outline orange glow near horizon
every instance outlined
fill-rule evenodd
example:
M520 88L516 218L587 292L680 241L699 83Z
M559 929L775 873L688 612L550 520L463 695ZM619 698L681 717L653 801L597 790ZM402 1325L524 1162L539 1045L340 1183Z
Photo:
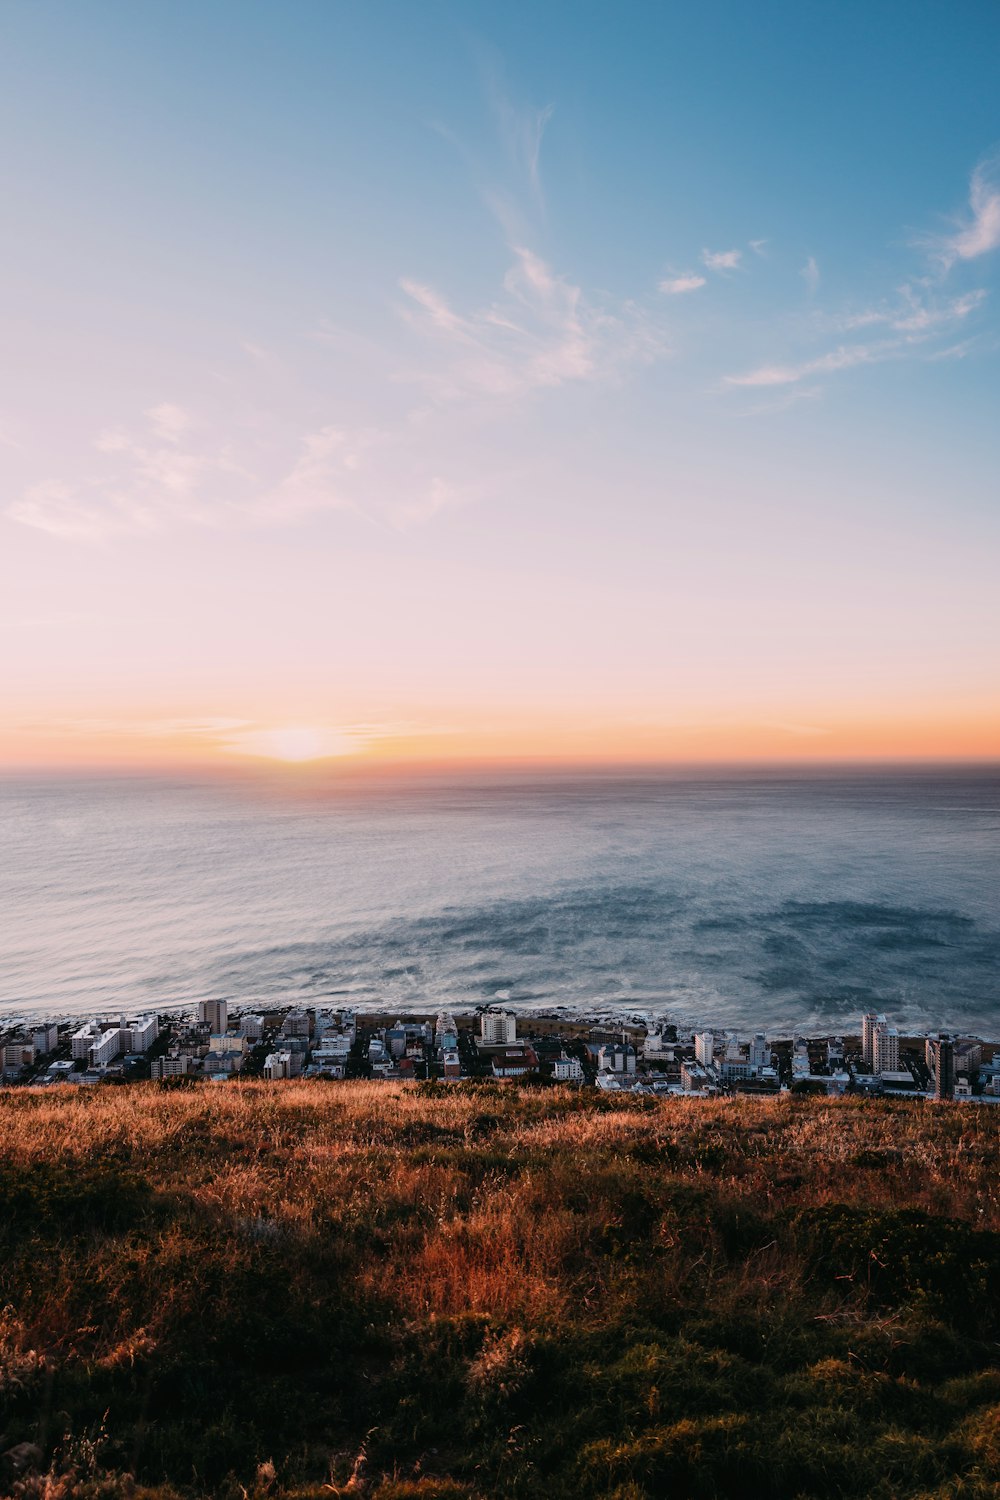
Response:
M251 764L296 767L329 763L347 770L421 767L641 765L774 763L903 762L1000 760L1000 715L955 714L946 717L853 715L825 722L801 724L776 718L761 722L733 720L683 724L587 723L549 718L438 729L418 726L341 728L317 723L259 724L231 720L61 723L54 726L35 725L0 733L0 770L138 770L245 767Z

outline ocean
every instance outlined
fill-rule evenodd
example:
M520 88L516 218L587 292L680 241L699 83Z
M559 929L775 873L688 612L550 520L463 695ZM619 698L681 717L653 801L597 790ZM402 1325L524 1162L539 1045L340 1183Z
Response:
M201 997L224 996L232 1004L302 1003L407 1010L459 1009L499 1000L517 1009L555 1009L777 1033L856 1029L860 1012L875 1005L905 1029L962 1028L990 1037L1000 1036L1000 779L995 771L935 770L825 774L533 774L368 780L315 773L265 777L72 779L7 777L0 782L0 1016L71 1016L189 1005Z

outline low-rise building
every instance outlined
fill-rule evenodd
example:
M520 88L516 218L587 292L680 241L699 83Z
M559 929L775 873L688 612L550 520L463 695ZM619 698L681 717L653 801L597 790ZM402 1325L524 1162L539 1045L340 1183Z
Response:
M299 1052L292 1052L288 1050L282 1050L267 1055L264 1066L264 1075L266 1079L275 1080L292 1078L300 1075L303 1067L303 1054Z
M553 1060L553 1076L557 1081L582 1082L584 1077L583 1068L578 1058L563 1055Z
M700 1091L709 1087L711 1083L711 1078L706 1068L696 1061L686 1059L681 1062L680 1073L682 1087L685 1092Z
M186 1076L192 1071L193 1060L188 1053L174 1052L154 1060L150 1065L150 1074L153 1079Z
M522 1077L536 1070L538 1063L536 1054L530 1046L522 1045L501 1049L492 1059L492 1069L495 1078L502 1079Z
M249 1049L248 1038L241 1032L228 1032L220 1034L212 1034L210 1038L210 1053L223 1053L228 1052L245 1056Z
M25 1066L31 1066L35 1059L35 1050L32 1038L28 1036L20 1036L7 1039L0 1051L0 1063L4 1072L11 1073L19 1073Z

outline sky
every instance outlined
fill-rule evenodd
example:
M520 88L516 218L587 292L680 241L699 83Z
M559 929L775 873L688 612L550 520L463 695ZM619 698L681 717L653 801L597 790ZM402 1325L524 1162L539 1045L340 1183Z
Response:
M1000 756L998 533L1000 353L1000 11L992 3L600 3L186 0L7 0L0 12L0 118L4 228L0 243L0 768L247 764L247 759L395 762L980 759Z

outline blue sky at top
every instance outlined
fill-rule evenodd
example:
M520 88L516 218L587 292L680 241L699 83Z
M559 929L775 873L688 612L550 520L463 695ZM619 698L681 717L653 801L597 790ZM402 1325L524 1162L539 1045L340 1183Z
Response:
M524 634L474 632L468 652L427 689L442 714L469 700L477 650L509 700L538 705L556 674L575 705L590 691L633 720L645 691L696 716L736 695L743 708L803 693L821 661L835 698L912 704L926 678L931 699L979 702L996 646L988 560L995 545L1000 357L1000 10L990 4L682 4L358 3L8 3L0 15L0 110L6 226L0 261L7 357L0 372L0 575L14 623L38 617L37 593L56 592L91 643L91 663L125 624L145 645L146 678L179 709L185 653L242 610L275 554L283 558L267 645L220 644L220 677L189 661L200 707L220 685L247 682L253 650L298 687L302 711L338 721L413 713L377 629L337 656L365 588L387 588L408 620L421 613L423 659L440 660L450 625L439 599L462 611L487 589L522 606ZM131 658L86 670L56 633L28 647L14 697L42 679L74 705L82 672L105 703L135 695L141 667ZM319 559L345 577L343 618L299 598ZM179 569L197 566L187 645L161 623ZM299 670L303 636L320 654ZM595 596L604 611L604 635L592 631Z

